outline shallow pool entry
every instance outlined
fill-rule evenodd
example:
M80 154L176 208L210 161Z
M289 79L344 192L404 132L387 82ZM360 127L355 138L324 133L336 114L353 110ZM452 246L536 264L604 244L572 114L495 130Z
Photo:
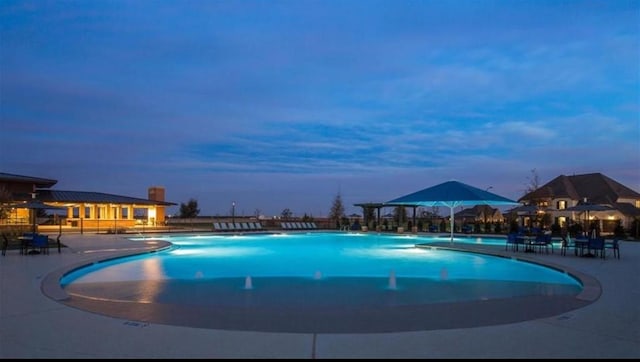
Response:
M68 273L62 278L61 285L70 298L64 303L89 311L132 320L207 328L287 332L342 333L370 333L394 331L460 328L514 322L556 315L589 304L575 297L584 289L578 280L566 273L536 264L496 256L449 250L416 247L423 238L399 238L392 235L357 235L326 233L307 234L192 237L176 237L166 238L176 246L169 250L95 263Z
M78 296L124 302L172 304L188 306L221 307L237 306L246 308L284 306L292 308L315 308L404 306L439 303L453 303L463 301L482 301L523 296L576 296L582 289L577 285L519 281L485 280L436 280L424 278L396 278L391 286L389 278L361 277L334 277L319 279L292 277L254 277L248 289L246 278L233 278L178 280L165 280L86 283L72 284L66 287L67 293Z

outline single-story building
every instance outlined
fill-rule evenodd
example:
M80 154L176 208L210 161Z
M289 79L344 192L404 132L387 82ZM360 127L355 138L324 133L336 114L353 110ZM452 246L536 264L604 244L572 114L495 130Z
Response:
M4 173L0 173L0 206L3 210L0 214L0 223L7 225L31 224L36 214L31 210L20 207L21 203L34 199L58 208L62 208L62 214L56 210L54 224L60 225L64 224L65 228L92 229L113 229L116 233L118 229L139 226L148 226L165 225L165 208L177 204L165 201L165 189L160 186L153 186L148 188L148 198L140 198L96 192L51 190L58 180ZM37 219L37 223L47 221Z

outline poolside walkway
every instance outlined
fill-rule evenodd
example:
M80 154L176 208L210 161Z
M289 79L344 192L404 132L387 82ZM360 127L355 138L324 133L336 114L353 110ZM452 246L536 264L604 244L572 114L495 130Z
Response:
M68 246L60 254L52 248L50 255L20 255L18 250L9 250L6 256L0 258L0 358L521 358L640 358L640 242L621 242L621 260L609 257L605 260L556 254L527 254L527 258L566 267L589 276L598 281L601 287L601 294L596 301L582 308L555 316L514 323L483 327L389 333L345 334L285 333L219 330L144 323L132 320L109 317L70 307L51 298L51 290L44 294L42 288L61 271L97 258L156 248L162 244L132 242L118 235L87 235L63 235L63 243ZM504 246L483 246L482 250L504 253ZM515 252L513 256L524 257L524 253Z

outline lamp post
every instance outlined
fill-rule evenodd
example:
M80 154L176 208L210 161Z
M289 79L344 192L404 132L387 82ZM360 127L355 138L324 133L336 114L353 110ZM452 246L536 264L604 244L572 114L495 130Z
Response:
M234 224L235 226L235 206L236 204L234 200L232 203L232 221Z

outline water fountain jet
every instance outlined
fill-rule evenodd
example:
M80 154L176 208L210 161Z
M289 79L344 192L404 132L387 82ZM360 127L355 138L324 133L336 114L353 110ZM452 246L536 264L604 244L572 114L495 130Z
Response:
M252 283L252 279L251 276L247 276L245 279L245 284L244 289L251 290L249 289L253 289Z
M388 288L393 290L397 289L396 282L396 278L395 271L393 270L391 270L389 277L389 283Z

